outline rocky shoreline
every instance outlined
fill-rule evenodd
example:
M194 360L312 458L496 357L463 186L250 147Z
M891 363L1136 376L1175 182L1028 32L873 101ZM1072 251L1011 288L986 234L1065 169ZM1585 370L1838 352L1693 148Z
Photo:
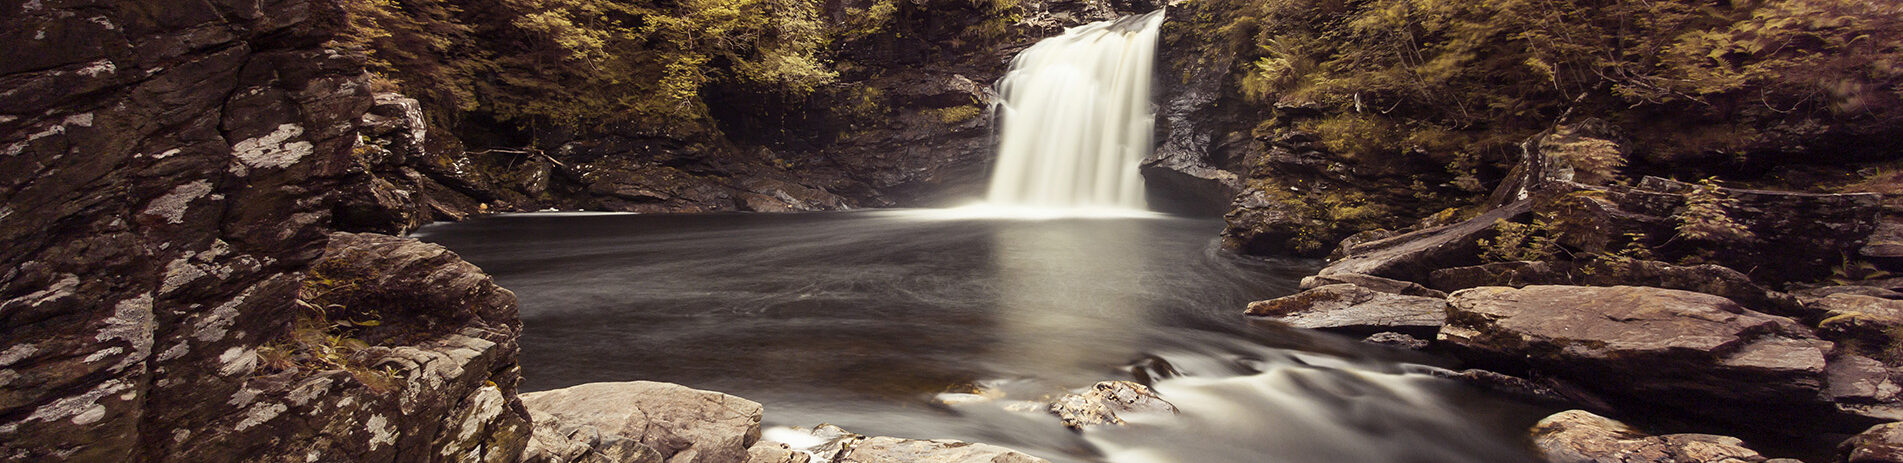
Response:
M1630 186L1579 183L1569 159L1529 144L1518 179L1495 192L1496 207L1469 220L1363 242L1345 240L1331 264L1303 283L1304 293L1250 304L1248 315L1283 324L1363 337L1371 342L1451 357L1474 369L1447 375L1480 386L1587 408L1554 415L1534 428L1535 441L1552 461L1766 461L1737 439L1700 435L1649 436L1591 413L1640 417L1648 424L1739 430L1786 450L1839 447L1843 461L1895 461L1895 422L1903 417L1895 334L1903 319L1903 278L1857 280L1825 255L1878 263L1866 274L1883 276L1895 270L1894 233L1903 223L1893 202L1877 194L1811 194L1701 187L1647 177ZM1683 236L1683 210L1701 194L1714 193L1729 200L1720 219L1741 232L1737 239L1646 244L1647 237Z

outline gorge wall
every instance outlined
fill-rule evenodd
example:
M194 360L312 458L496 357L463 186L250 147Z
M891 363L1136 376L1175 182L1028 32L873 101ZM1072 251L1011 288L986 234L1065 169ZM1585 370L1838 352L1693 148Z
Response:
M351 44L362 4L339 0L119 2L32 0L1 2L0 108L0 280L0 459L43 461L515 461L529 439L529 415L517 397L515 296L445 249L397 237L423 224L482 212L556 207L638 211L807 210L930 202L947 185L980 183L989 148L987 120L978 113L1011 53L1045 34L1149 5L1054 1L1014 3L1007 33L985 43L961 42L962 17L926 15L920 7L972 8L969 2L905 2L887 31L846 40L837 55L866 63L841 72L841 90L787 106L725 106L708 113L723 129L687 137L611 124L581 129L512 126L437 107L429 94L407 97L374 69L377 56ZM876 102L875 125L816 124L778 134L749 114L802 120L853 99ZM876 5L834 4L827 11L838 18ZM737 94L709 88L706 100L718 106Z

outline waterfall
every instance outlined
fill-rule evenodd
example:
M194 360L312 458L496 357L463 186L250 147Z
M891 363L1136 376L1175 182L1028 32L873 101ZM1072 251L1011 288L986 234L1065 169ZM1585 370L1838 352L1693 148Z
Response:
M1151 96L1152 69L1164 10L1071 28L1059 36L1040 41L1017 56L998 86L1003 99L997 109L1000 124L998 157L986 201L995 206L1071 209L1099 209L1140 211L1144 208L1143 187L1137 164L1151 153L1154 118Z

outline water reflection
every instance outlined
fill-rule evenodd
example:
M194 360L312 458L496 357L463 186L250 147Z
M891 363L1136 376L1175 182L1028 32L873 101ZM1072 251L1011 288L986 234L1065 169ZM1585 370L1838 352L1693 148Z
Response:
M1149 262L1143 221L1116 221L1096 220L1074 226L1006 227L992 234L991 268L998 292L994 317L999 318L998 329L1007 331L998 349L1018 354L999 360L1012 367L1009 373L1035 377L1048 364L1064 365L1066 370L1101 368L1092 362L1100 359L1101 352L1130 348L1103 344L1137 338L1134 327L1153 324L1140 296L1149 293L1143 276Z

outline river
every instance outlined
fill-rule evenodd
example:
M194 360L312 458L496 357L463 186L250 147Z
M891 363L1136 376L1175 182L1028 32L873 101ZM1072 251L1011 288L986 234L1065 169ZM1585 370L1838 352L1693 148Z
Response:
M1326 334L1253 324L1240 314L1247 302L1290 294L1320 261L1243 259L1217 249L1220 220L1163 216L1031 220L970 217L927 209L801 214L628 215L624 214L516 214L431 225L416 236L448 247L485 270L520 297L524 392L602 381L653 380L730 393L765 404L767 427L835 424L857 433L916 438L947 438L1006 446L1059 462L1536 462L1525 441L1526 428L1552 410L1511 401L1416 372L1437 359ZM1132 416L1128 426L1071 432L1049 414L1023 410L1036 402L1104 380L1150 382L1181 414Z

